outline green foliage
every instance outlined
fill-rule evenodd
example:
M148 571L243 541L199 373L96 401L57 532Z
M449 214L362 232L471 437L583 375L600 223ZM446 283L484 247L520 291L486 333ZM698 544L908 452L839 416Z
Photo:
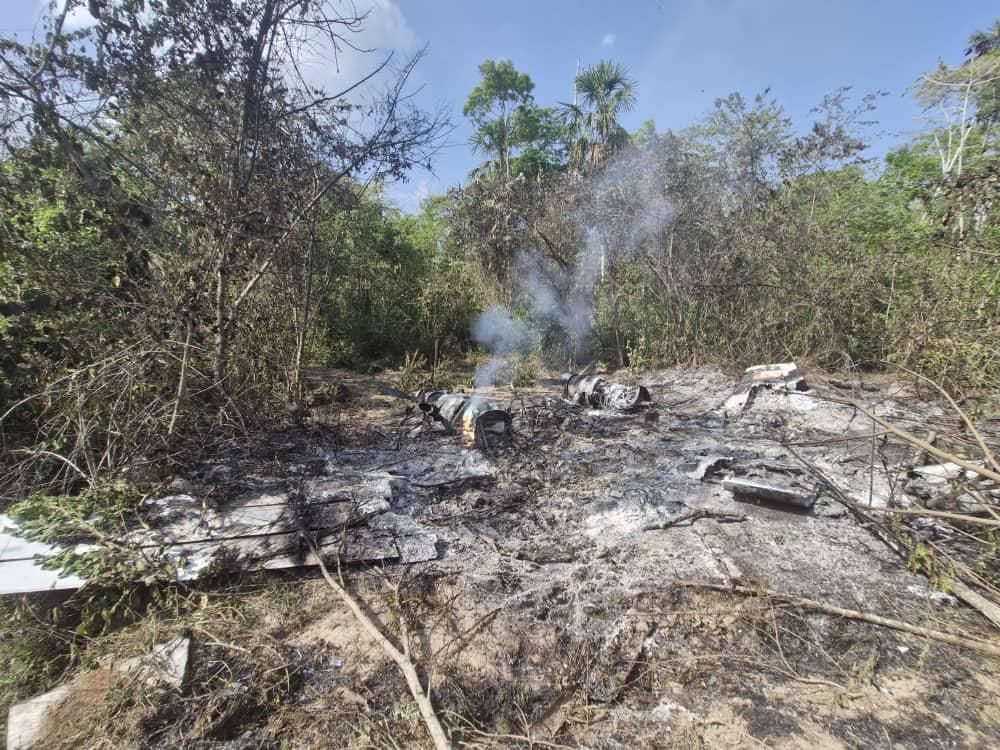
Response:
M516 355L512 356L510 385L514 388L526 388L534 386L539 377L540 367L540 359L538 353L526 355Z
M403 392L415 394L427 378L426 372L427 368L427 358L422 354L418 352L408 352L404 358L403 362L400 368L399 381L399 387Z
M570 162L576 169L584 166L602 164L613 152L619 150L629 143L629 135L619 122L621 114L630 111L636 102L636 84L625 67L609 60L604 60L580 72L574 80L575 91L582 101L563 105L570 147Z
M470 94L463 110L463 114L471 119L478 125L486 122L499 111L501 114L516 105L526 103L529 99L535 84L527 74L517 71L509 59L502 59L498 63L488 59L478 67L483 80Z
M977 87L975 93L976 117L979 123L989 128L997 127L1000 123L1000 80L994 78ZM1000 20L996 20L990 30L976 32L969 38L969 46L966 50L967 64L977 65L983 58L996 60L1000 58Z
M644 121L638 129L630 135L630 143L640 149L640 150L650 148L653 144L656 134L655 120L651 118Z
M786 150L792 142L792 124L779 103L766 90L757 94L750 104L738 91L716 100L714 108L695 132L711 150L712 158L725 159L725 167L734 181L733 186L737 194L753 201L757 201L759 191L775 183L781 176L783 157L787 158Z
M96 635L118 622L135 616L144 592L163 578L164 570L150 549L141 554L123 541L130 520L135 519L141 496L132 486L118 484L92 488L79 494L54 496L34 494L14 504L8 512L18 523L19 533L28 539L53 545L57 550L43 562L43 567L82 577L88 582L75 596L73 604L73 627L77 635Z
M612 128L596 125L613 121L615 95L629 99L629 83L623 70L601 67L585 72L592 95L567 112L576 131L574 163L591 167L581 173L550 173L539 181L476 182L453 194L448 219L463 245L474 252L500 300L522 303L524 274L545 285L553 303L592 316L574 326L592 334L573 341L562 322L535 320L546 360L566 360L590 352L623 366L713 360L746 365L792 357L831 367L891 360L919 368L954 386L995 387L1000 381L993 342L1000 333L1000 301L995 263L1000 245L1000 171L981 123L967 131L963 178L942 180L940 141L932 132L889 153L880 171L864 158L863 131L878 95L867 95L852 105L845 88L822 98L813 127L800 134L768 90L749 100L737 93L721 98L702 122L679 133L658 134L650 121L633 136L631 144L604 150Z
M101 340L115 339L126 325L128 301L135 292L134 282L129 278L127 249L120 240L114 210L104 196L89 194L74 175L66 172L57 154L45 152L9 160L0 165L0 199L5 215L6 242L0 257L0 308L3 324L0 333L0 394L12 401L24 396L28 389L37 388L59 368L81 363L101 348Z
M394 224L401 237L415 256L422 259L414 334L422 349L430 355L436 342L439 354L446 352L462 352L471 345L471 325L483 306L484 285L481 272L466 256L457 243L446 217L450 209L448 198L440 197L425 200L418 215L397 218Z
M476 274L457 249L442 218L445 208L442 200L429 200L419 215L398 217L374 201L365 200L352 210L338 214L328 230L339 241L328 250L325 293L318 306L323 333L323 349L329 352L329 364L357 365L374 360L398 360L409 352L422 352L428 359L435 351L460 351L468 345L471 325L480 308Z
M527 74L517 71L510 60L487 60L479 66L482 80L470 94L463 108L463 114L471 120L476 130L471 140L474 150L490 156L489 160L478 172L487 174L498 174L508 178L518 174L535 175L558 168L562 161L561 128L554 109L536 106L531 93L535 85Z
M907 561L907 567L911 572L926 574L933 588L939 591L948 592L951 587L951 582L956 579L955 571L951 562L944 568L934 551L921 542L914 544L909 544L909 555Z
M137 574L136 556L117 540L127 529L127 520L135 518L141 496L129 485L110 485L98 488L92 488L78 494L54 496L34 494L12 505L8 514L18 522L20 532L25 538L57 546L61 550L45 561L44 567L78 575L92 582L136 583L144 577ZM153 571L148 569L144 575L151 575Z
M510 160L510 176L524 175L530 177L535 177L562 169L566 161L566 147L563 137L563 126L561 118L556 109L551 107L542 107L532 104L519 107L514 113L514 142L518 151Z

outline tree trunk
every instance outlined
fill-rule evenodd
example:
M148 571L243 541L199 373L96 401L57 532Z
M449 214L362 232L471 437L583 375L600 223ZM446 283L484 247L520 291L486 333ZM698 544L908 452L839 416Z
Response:
M294 398L300 402L303 397L303 389L302 366L304 347L310 325L314 259L315 255L315 239L310 239L305 270L303 302L302 313L296 333L296 347L294 360L293 383Z
M612 311L618 368L625 368L625 356L622 339L619 312L619 291L615 287L612 292ZM617 286L612 282L612 286Z
M229 280L228 267L228 253L224 245L219 251L215 271L215 346L213 372L215 386L224 394L226 393L225 382L228 366L229 329L226 302Z

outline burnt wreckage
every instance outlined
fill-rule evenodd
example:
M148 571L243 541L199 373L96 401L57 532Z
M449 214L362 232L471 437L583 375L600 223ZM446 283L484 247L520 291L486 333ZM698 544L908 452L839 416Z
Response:
M462 435L479 447L488 446L492 440L509 436L512 432L512 416L508 406L478 395L436 390L418 392L416 400L419 409L428 420L440 423L449 433ZM641 404L651 402L650 392L643 386L612 383L593 373L593 363L580 373L570 373L562 376L563 399L575 405L621 412L633 410Z
M609 382L598 375L592 374L593 365L586 367L581 373L568 373L563 375L563 399L576 405L615 411L628 411L634 409L643 403L651 402L650 392L643 386L636 384L629 385Z
M508 408L482 397L468 394L434 390L419 393L417 399L418 407L429 419L441 423L450 433L460 433L480 447L487 445L491 439L508 436L512 430L512 418Z

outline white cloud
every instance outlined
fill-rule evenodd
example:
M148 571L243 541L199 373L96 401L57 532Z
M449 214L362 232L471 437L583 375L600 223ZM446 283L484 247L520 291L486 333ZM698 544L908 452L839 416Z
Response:
M303 40L299 48L299 69L307 84L325 89L329 93L337 93L371 74L390 54L394 53L393 62L400 62L418 48L419 40L395 0L369 0L370 5L358 4L358 13L366 14L361 30L356 33L346 32L345 41L335 47L331 40L314 36ZM349 97L353 101L363 100L365 91L376 90L390 78L391 71L385 71Z
M442 192L444 188L436 178L430 176L419 179L415 182L396 182L389 185L386 190L386 196L392 204L404 213L409 214L419 213L423 201L434 194Z
M615 34L610 32L606 32L602 38L601 42L602 46L609 47L614 46L616 42L617 38Z
M329 93L338 93L372 73L390 53L394 53L393 62L401 62L418 48L419 40L396 0L361 0L354 6L358 14L365 17L358 32L344 31L344 42L335 46L332 40L305 30L299 33L294 45L298 56L299 69L308 85L325 89ZM69 32L92 26L96 22L84 3L71 10L64 22L64 31ZM56 0L53 8L49 0L37 0L43 13L52 16L58 15L67 0ZM391 78L391 71L385 71L382 75L375 77L366 87L368 91L376 90ZM365 98L363 89L352 93L351 100L357 102ZM351 5L332 7L350 12Z
M86 4L76 6L67 15L64 21L63 32L73 32L93 25L97 21L88 11ZM53 21L61 12L68 0L57 0L54 5L48 0L39 0L43 15L51 17Z

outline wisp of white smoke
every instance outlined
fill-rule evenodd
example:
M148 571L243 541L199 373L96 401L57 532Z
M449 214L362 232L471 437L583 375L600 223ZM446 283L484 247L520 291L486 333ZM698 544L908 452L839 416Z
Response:
M634 159L619 160L606 165L591 188L599 203L606 196L628 194L635 219L613 238L607 238L595 220L600 221L601 210L575 216L577 227L584 240L573 265L568 268L558 266L530 247L518 257L515 297L529 314L529 319L518 319L506 308L495 305L484 311L475 322L472 332L475 341L492 353L491 358L475 370L476 387L494 385L510 375L512 355L527 354L539 344L544 330L555 324L568 335L574 351L587 340L594 329L593 305L595 288L604 278L608 255L612 250L618 259L628 259L638 253L647 241L665 230L673 219L675 210L663 192L665 187L653 172L650 160Z

